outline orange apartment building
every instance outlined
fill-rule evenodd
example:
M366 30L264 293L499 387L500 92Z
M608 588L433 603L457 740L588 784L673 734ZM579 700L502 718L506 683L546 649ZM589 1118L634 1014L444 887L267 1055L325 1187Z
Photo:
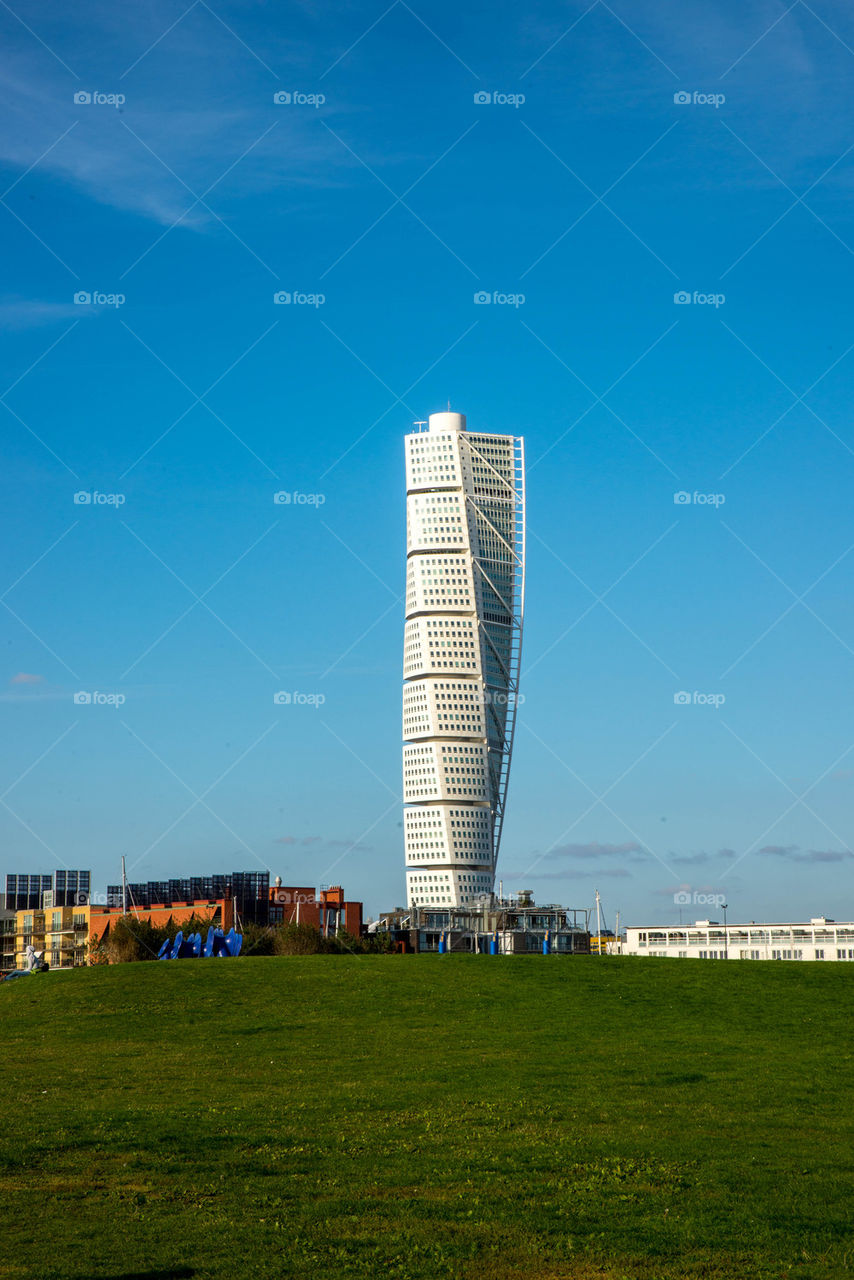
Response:
M171 922L179 926L186 924L194 917L205 922L206 927L219 926L227 933L234 924L234 904L231 898L153 905L149 907L131 908L128 913L137 918L147 920L155 927L167 925ZM92 905L89 909L89 936L96 942L106 941L112 923L122 917L122 908Z

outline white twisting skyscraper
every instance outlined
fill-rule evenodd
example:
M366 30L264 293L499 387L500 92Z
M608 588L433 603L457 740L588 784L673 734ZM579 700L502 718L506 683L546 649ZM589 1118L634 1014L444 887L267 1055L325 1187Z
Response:
M430 414L428 428L406 436L407 522L407 565L403 703L403 773L407 900L409 906L463 906L492 891L503 819L515 721L524 604L525 532L524 448L521 437L468 432L464 415L447 412Z

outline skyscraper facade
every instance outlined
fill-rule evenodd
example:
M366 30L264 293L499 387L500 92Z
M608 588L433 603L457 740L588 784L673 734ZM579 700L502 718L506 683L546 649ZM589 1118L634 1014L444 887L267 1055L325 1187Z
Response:
M7 873L5 880L5 892L6 908L11 911L41 909L43 893L52 889L52 878L50 874Z
M44 893L50 895L48 901L49 907L74 906L88 901L91 888L91 871L58 869L51 874L6 874L6 906L8 910L42 910Z
M167 880L142 882L127 882L127 909L148 908L156 905L207 900L232 899L241 922L267 923L269 902L269 870L261 872L248 871L190 877L171 878ZM123 897L122 885L107 885L107 900L110 905L122 906Z
M407 523L407 564L403 704L404 834L408 906L463 906L492 893L504 814L516 713L524 607L525 537L524 444L520 437L467 431L464 414L436 413L406 438Z

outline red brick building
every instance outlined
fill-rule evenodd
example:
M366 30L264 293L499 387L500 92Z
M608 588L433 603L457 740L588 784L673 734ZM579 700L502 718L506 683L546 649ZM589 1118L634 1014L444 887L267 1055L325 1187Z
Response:
M361 935L363 924L363 903L345 901L343 887L336 885L318 890L308 887L283 886L278 876L276 883L269 891L269 921L271 925L294 923L310 924L326 936L334 936L340 927L356 937Z

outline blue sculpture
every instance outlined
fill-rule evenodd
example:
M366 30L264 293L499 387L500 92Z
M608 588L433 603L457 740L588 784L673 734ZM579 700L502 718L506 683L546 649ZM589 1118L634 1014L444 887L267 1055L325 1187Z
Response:
M197 958L227 958L239 956L242 948L243 934L237 934L233 926L227 935L223 935L223 930L219 927L210 926L204 943L200 933L191 934L184 938L183 931L179 930L172 941L167 939L162 945L158 954L158 959Z

